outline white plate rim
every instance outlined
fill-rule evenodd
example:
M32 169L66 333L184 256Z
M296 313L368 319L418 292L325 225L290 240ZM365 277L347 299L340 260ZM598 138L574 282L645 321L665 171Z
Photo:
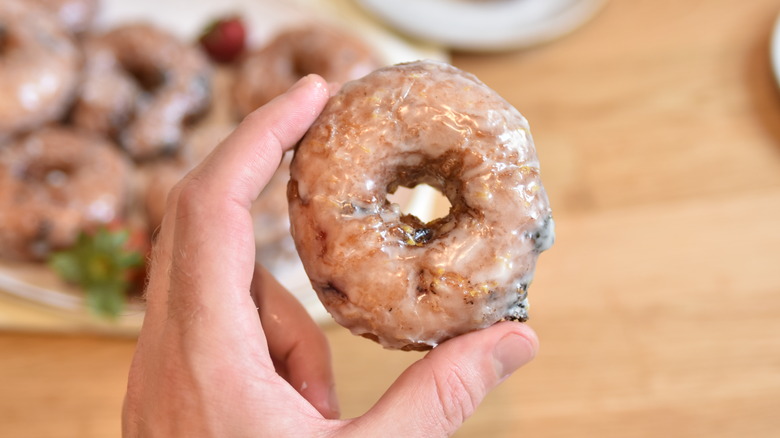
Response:
M414 37L458 50L484 52L503 51L531 47L556 39L577 29L596 15L606 5L606 0L508 0L492 3L472 4L450 0L397 0L390 2L383 0L356 0L361 6L400 31ZM516 14L525 8L529 13L526 19ZM536 11L529 7L531 1L537 1Z

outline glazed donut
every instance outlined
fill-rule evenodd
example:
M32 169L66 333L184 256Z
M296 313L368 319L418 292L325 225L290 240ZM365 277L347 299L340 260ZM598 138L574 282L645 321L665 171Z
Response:
M52 127L43 129L3 146L0 150L0 257L16 260L44 260L51 250L67 247L75 241L80 231L115 219L123 215L128 193L129 164L117 147L99 137L62 127Z
M377 56L372 49L360 40L342 30L321 24L308 27L292 29L280 33L265 47L246 56L240 64L232 93L239 117L243 117L285 91L303 76L313 73L318 74L328 81L339 83L358 78L372 71L380 66Z
M64 27L73 34L80 34L90 30L97 14L99 5L99 0L32 0L53 13Z
M426 350L449 338L505 320L527 319L527 289L532 279L538 254L552 244L554 232L550 206L539 176L539 165L527 122L517 110L472 75L442 63L423 61L382 68L359 80L346 83L331 100L295 150L288 190L292 233L303 265L320 299L338 323L391 349ZM424 183L436 188L447 197L451 205L448 215L425 224L386 199L400 186L411 187Z
M128 24L113 29L103 36L103 40L111 49L122 67L138 80L142 88L148 90L142 97L131 123L120 135L120 143L134 159L143 160L167 153L175 152L181 143L184 135L184 124L207 109L211 99L212 70L208 61L196 46L185 43L166 31L148 24Z
M62 116L71 102L76 90L81 64L80 54L70 34L62 28L53 15L26 0L1 0L0 5L0 138L9 137L15 133L30 130Z
M77 97L70 114L72 124L87 131L98 133L110 138L118 138L119 134L131 120L134 114L141 91L135 80L119 63L111 47L99 38L88 38L81 44L85 59L82 83Z

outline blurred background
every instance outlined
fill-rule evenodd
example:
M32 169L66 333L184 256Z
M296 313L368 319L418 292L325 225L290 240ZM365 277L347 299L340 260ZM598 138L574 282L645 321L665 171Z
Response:
M301 23L323 22L349 32L375 51L380 64L428 58L447 61L474 74L514 105L530 122L557 225L556 245L541 256L530 294L530 324L541 338L540 356L491 393L456 437L776 437L780 428L780 83L780 34L777 0L543 1L539 0L443 1L300 0L296 2L249 0L222 2L165 0L129 2L103 0L90 32L104 33L137 19L156 25L199 50L210 51L197 40L209 22L233 13L245 19L247 52L260 51L285 30ZM0 265L0 436L29 437L102 437L119 435L119 414L142 308L131 299L113 319L95 314L80 286L66 282L45 263L4 255ZM330 341L343 417L364 413L407 366L423 354L386 350L332 323L305 286L298 267L280 262L275 271L320 322ZM185 127L195 157L225 135L236 121L228 91L240 73L239 60L214 64L215 107L207 110L204 124ZM283 237L259 235L260 258L273 265L289 250ZM72 116L0 133L0 150L52 123L73 124ZM148 169L172 156L166 152L163 158L128 158L134 169ZM447 213L443 202L417 194L434 214ZM123 221L147 231L148 219Z

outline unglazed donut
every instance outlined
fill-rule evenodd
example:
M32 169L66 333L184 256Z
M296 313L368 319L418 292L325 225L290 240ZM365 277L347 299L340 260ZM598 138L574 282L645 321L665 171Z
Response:
M70 34L58 23L53 14L26 0L1 0L0 5L0 139L11 136L16 133L31 130L63 115L75 94L81 62L80 54Z
M102 223L108 223L122 216L128 199L130 164L116 146L96 136L66 128L56 127L42 129L0 147L0 257L17 260L42 260L53 250L67 247L75 241L79 232Z
M533 275L538 254L552 244L554 233L550 206L539 176L539 165L528 124L518 111L475 77L446 64L424 61L387 67L345 85L330 101L295 151L288 190L292 233L301 259L315 291L335 320L357 334L376 340L386 348L424 350L454 336L489 326L501 320L525 320L527 316L527 290ZM412 187L423 182L439 189L452 204L447 216L425 223L401 210L386 198L400 186Z
M318 74L328 81L339 83L358 78L381 66L373 49L349 33L321 23L307 27L290 29L279 33L269 44L245 57L240 64L233 90L233 96L238 115L243 117L287 90L300 78L311 73Z

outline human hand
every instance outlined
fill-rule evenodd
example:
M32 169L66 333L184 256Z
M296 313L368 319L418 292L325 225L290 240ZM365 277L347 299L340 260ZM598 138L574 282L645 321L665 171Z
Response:
M295 145L321 111L329 95L326 83L317 76L306 77L285 94L253 113L172 191L154 250L147 290L147 312L130 370L123 414L123 435L128 437L147 436L182 437L296 436L429 437L450 435L471 415L489 390L534 356L539 342L531 329L520 323L506 322L444 342L406 370L371 409L360 417L340 421L326 338L299 303L264 270L255 266L255 252L250 205L274 173L284 151Z

